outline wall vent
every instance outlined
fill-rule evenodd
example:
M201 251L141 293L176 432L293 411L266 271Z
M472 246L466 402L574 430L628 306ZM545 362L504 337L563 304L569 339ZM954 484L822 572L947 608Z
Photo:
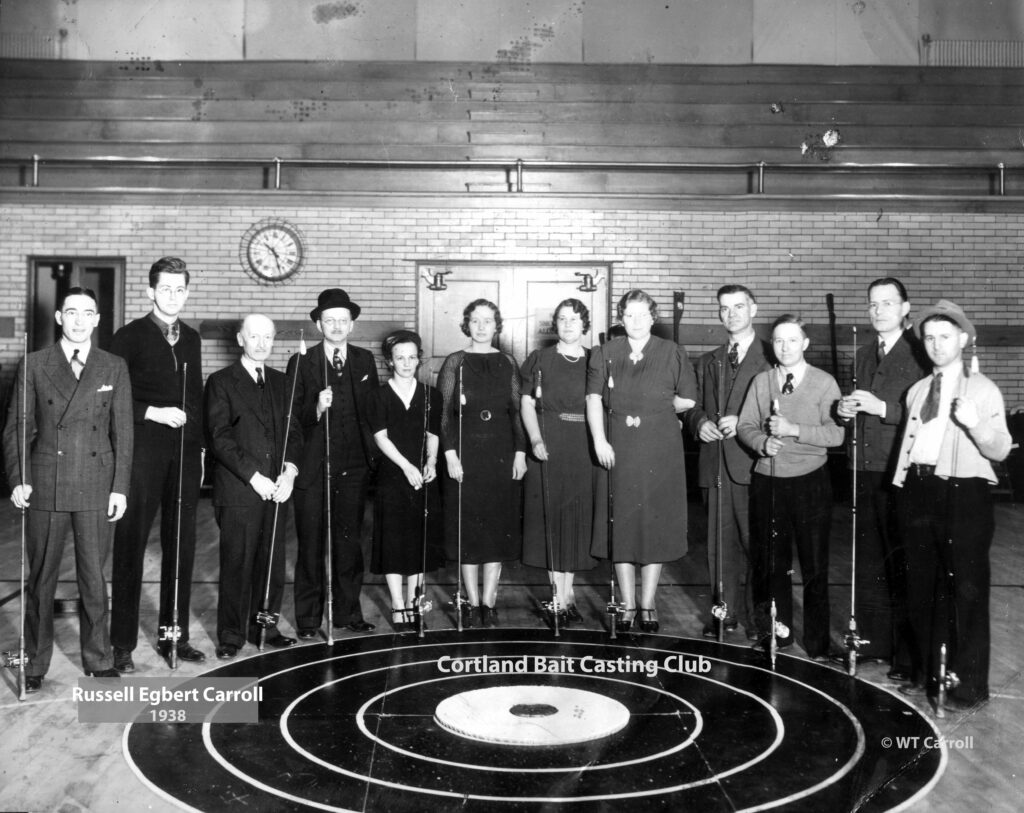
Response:
M937 40L925 39L922 51L922 64L932 66L999 67L1024 67L1024 41L1012 40Z

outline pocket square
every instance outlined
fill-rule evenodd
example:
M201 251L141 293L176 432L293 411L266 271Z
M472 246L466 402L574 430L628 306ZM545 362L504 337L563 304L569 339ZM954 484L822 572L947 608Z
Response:
M98 388L97 392L103 392L112 391L113 387L112 386L108 384L104 384L104 385L99 388Z
M366 376L365 374L361 380L361 382L363 381L367 381L368 379L368 373Z

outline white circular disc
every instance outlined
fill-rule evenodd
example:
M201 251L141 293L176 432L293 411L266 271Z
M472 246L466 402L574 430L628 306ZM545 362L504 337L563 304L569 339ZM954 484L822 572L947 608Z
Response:
M497 744L528 746L553 746L585 742L608 736L622 729L629 722L630 712L622 703L595 692L556 686L533 685L491 687L462 692L445 699L435 709L435 721L443 728L453 733L470 739Z

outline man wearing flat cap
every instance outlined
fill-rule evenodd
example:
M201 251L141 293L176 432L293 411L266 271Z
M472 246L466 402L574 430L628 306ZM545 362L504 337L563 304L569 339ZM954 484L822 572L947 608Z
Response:
M912 684L900 688L904 693L937 696L941 644L947 647L947 671L959 677L959 685L948 693L945 704L952 710L964 710L988 699L990 566L989 551L994 531L994 518L990 485L998 482L991 462L1005 460L1011 445L1001 393L992 381L963 363L963 350L976 339L976 330L959 306L945 299L920 314L918 330L933 368L932 374L913 385L907 395L906 419L893 484L902 489L897 500L897 518L906 548L908 571L908 612L912 634Z
M301 640L316 639L326 610L325 544L325 477L329 476L333 620L334 626L365 633L375 628L363 618L360 602L364 566L361 534L369 479L376 460L377 451L365 419L364 404L366 396L380 385L373 354L348 342L361 309L342 288L322 290L310 315L324 339L304 355L293 356L288 365L289 387L294 379L295 390L291 431L303 440L294 491L295 517L298 545L294 581L296 629Z

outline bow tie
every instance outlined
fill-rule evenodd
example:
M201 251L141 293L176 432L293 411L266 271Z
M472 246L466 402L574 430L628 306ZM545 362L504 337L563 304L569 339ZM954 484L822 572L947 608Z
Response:
M626 416L626 422L627 427L639 428L641 422L641 417Z

